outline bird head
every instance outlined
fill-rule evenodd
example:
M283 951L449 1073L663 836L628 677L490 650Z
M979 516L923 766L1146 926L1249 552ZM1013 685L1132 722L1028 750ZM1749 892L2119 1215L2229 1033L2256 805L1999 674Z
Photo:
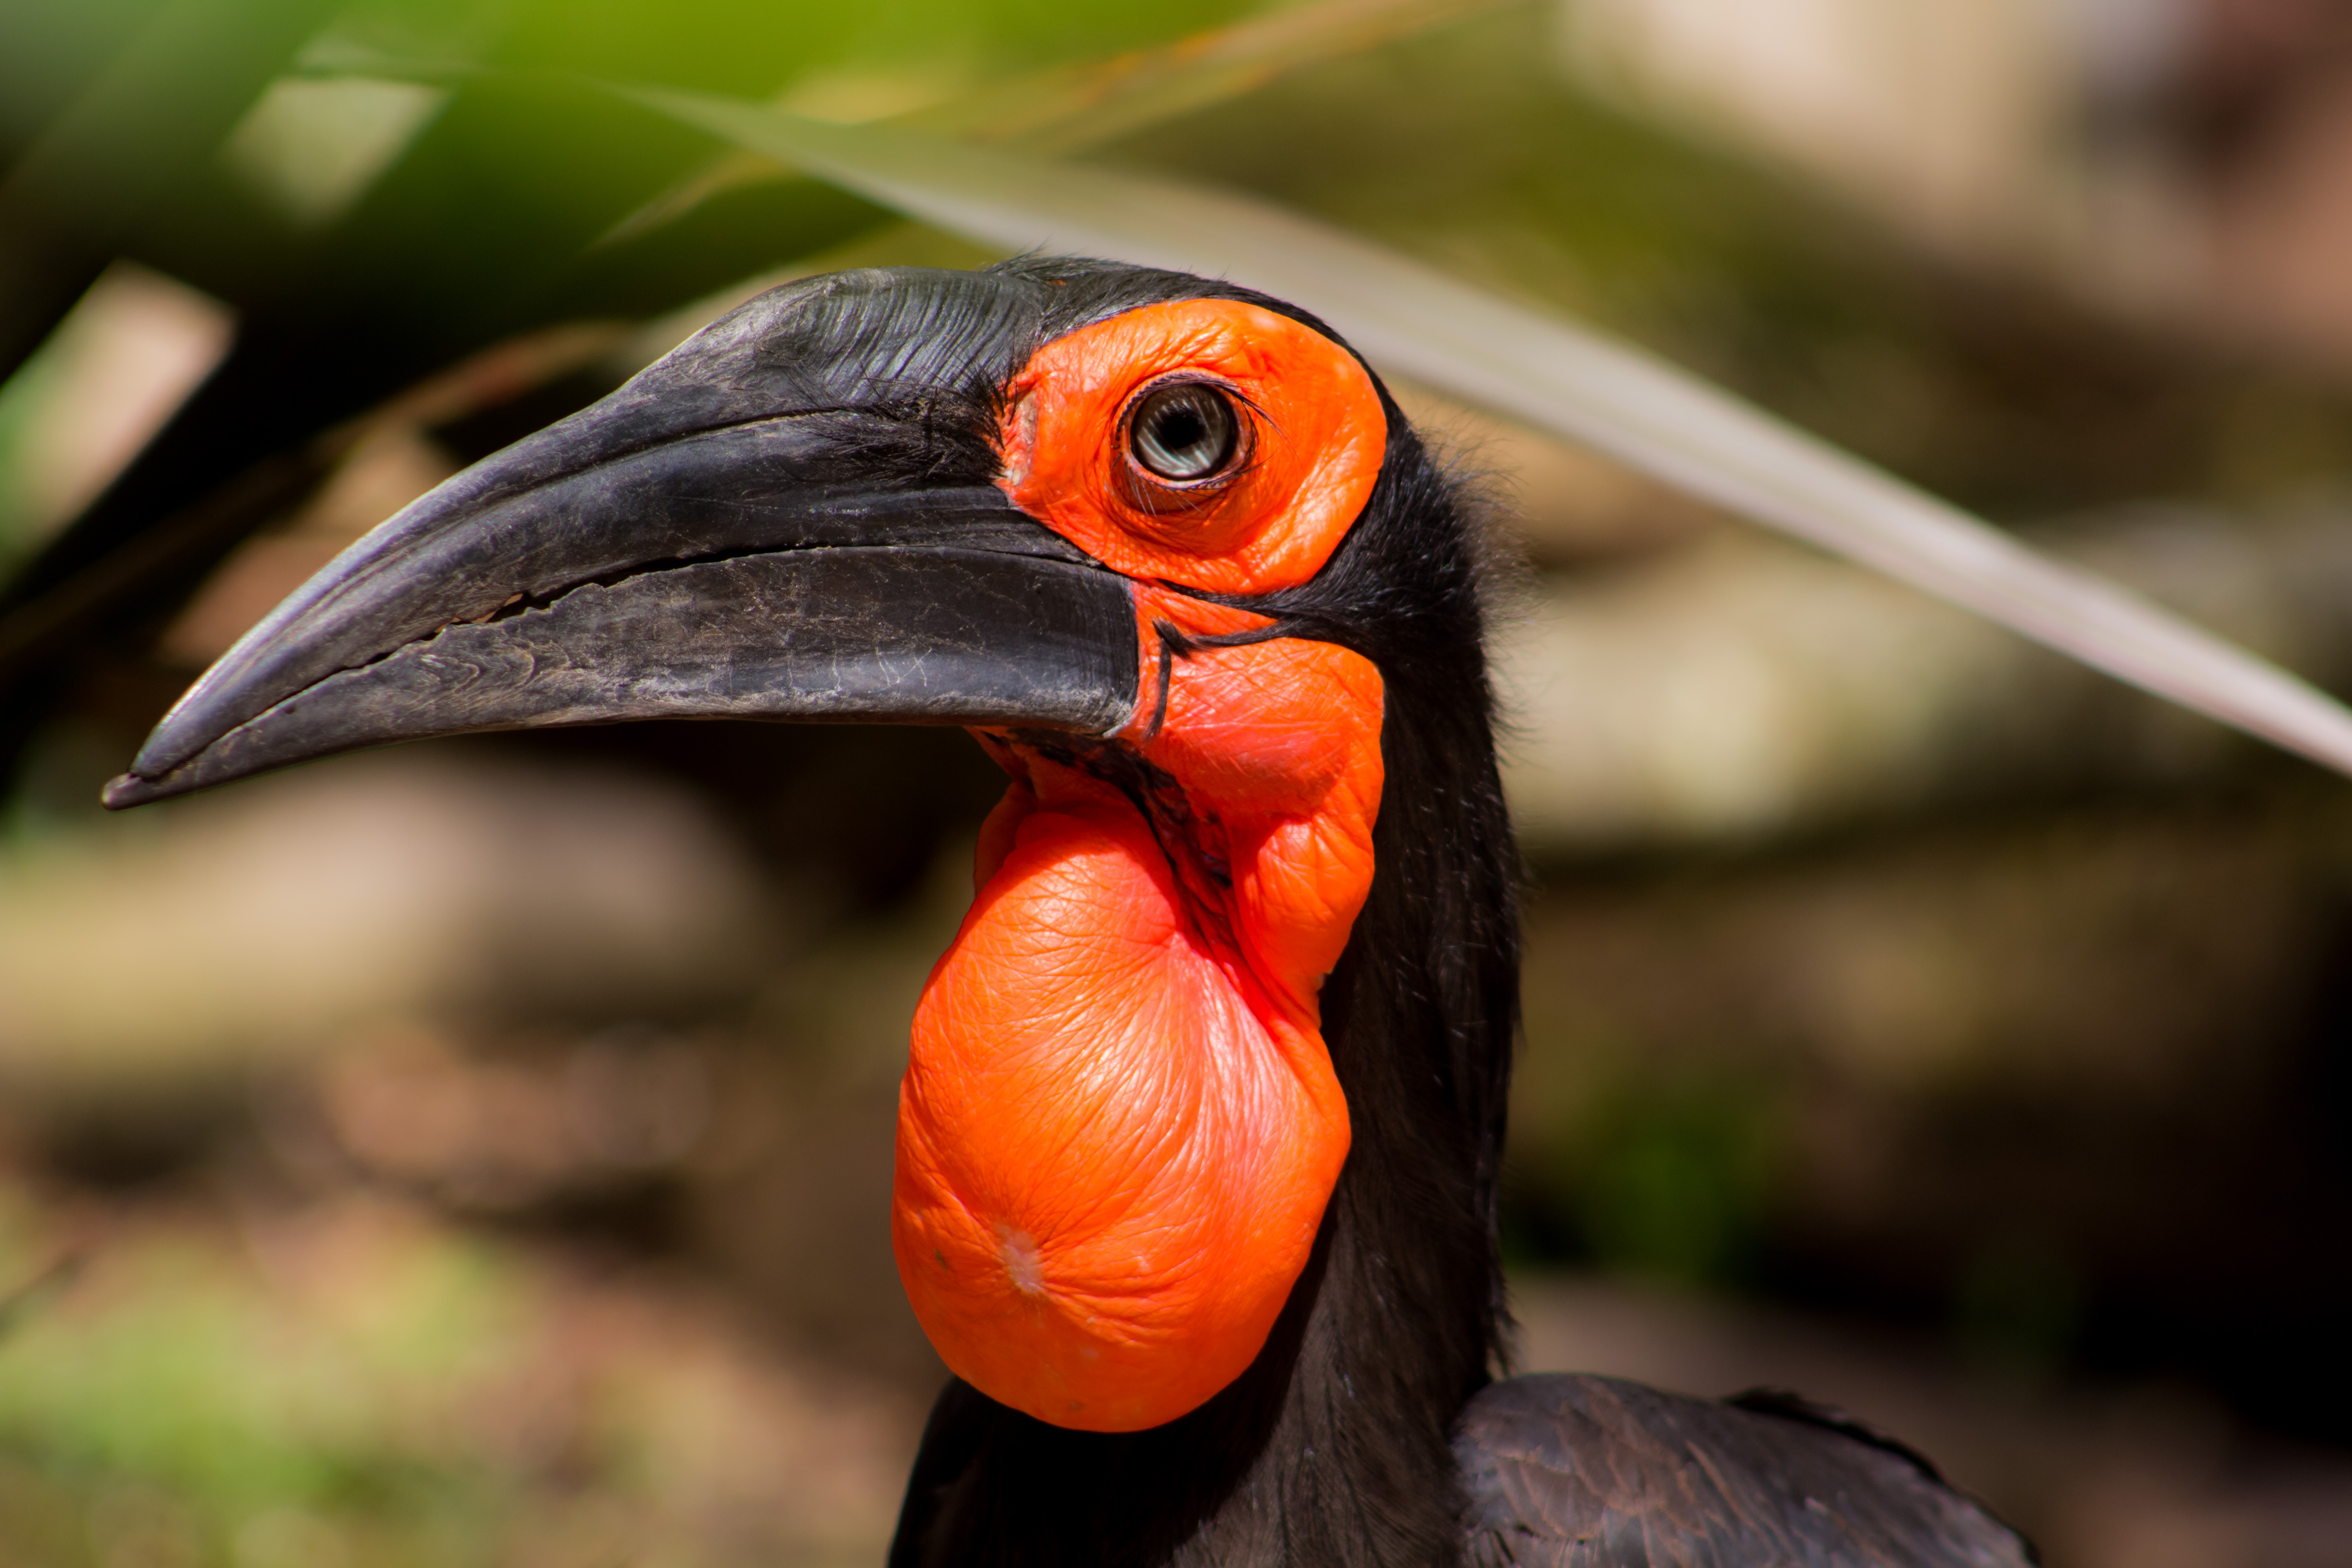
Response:
M1309 1259L1350 1149L1353 1089L1328 1039L1325 990L1389 856L1381 798L1400 744L1421 768L1454 723L1494 796L1472 592L1460 541L1413 534L1440 482L1376 379L1327 328L1290 307L1221 283L1110 264L1032 258L982 272L871 269L793 282L742 305L601 401L454 477L358 542L243 637L163 719L107 801L127 806L358 746L463 731L683 717L953 724L970 728L1011 780L979 836L974 902L919 1001L900 1102L893 1230L903 1285L942 1359L980 1391L1048 1424L1106 1433L1154 1427L1202 1405L1256 1359ZM1420 731L1399 731L1399 691L1430 715ZM1419 1079L1450 1072L1444 1038Z

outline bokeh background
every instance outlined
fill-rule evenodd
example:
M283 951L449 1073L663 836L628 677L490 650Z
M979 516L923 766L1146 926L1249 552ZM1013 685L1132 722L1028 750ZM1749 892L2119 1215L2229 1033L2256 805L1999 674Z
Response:
M758 287L842 265L991 258L610 98L595 79L669 82L1219 182L1290 203L1517 299L1607 326L2335 687L2352 691L2352 5L2337 0L1344 0L1268 9L1228 0L16 0L0 26L0 1563L9 1568L690 1568L877 1562L939 1367L899 1298L885 1232L894 1096L914 994L960 914L992 769L957 732L677 724L429 743L318 765L111 819L95 796L177 690L257 616L351 539L453 470L591 398ZM1903 1432L2039 1538L2053 1568L2312 1568L2352 1561L2352 792L1856 569L1770 539L1601 459L1402 386L1409 405L1484 482L1521 571L1504 594L1510 785L1530 867L1527 1016L1504 1218L1526 1365L1613 1371L1700 1393L1789 1384Z

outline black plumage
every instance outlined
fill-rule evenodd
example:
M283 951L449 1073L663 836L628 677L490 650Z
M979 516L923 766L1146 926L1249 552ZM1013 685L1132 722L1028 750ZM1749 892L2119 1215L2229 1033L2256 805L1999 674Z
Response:
M1786 1564L1843 1568L2002 1568L2035 1558L2016 1535L1954 1489L1919 1455L1841 1414L1784 1394L1751 1394L1719 1403L1668 1394L1612 1378L1554 1374L1515 1377L1481 1391L1464 1414L1454 1447L1471 1502L1464 1521L1467 1568L1679 1568L1683 1565Z

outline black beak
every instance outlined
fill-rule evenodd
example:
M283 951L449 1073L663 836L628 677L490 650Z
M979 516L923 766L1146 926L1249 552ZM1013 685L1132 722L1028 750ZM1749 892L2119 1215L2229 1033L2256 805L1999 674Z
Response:
M822 350L855 328L873 359L877 298L907 326L907 278L865 289L829 279L766 295L608 398L460 474L356 543L241 639L168 713L104 800L126 807L318 756L399 740L467 731L681 717L1003 725L1106 734L1124 724L1136 705L1139 654L1135 611L1127 582L1014 509L984 477L992 458L956 397L908 396L923 368L900 352L887 384L859 363L856 395L844 396L844 355L760 382L781 349ZM958 273L918 279L968 317L978 300Z

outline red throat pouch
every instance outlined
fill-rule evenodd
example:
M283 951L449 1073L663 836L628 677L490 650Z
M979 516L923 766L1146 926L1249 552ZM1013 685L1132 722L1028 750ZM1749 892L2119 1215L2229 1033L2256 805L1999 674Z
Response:
M1275 641L1198 651L1174 663L1164 721L1122 778L1029 749L995 747L1016 779L982 836L979 896L920 1001L901 1099L893 1235L901 1277L919 1319L950 1368L990 1396L1055 1425L1100 1431L1141 1430L1197 1408L1256 1356L1305 1263L1349 1146L1348 1112L1320 1035L1318 994L1369 890L1380 783L1381 680L1368 660L1326 643Z
M1368 659L1331 644L1284 638L1222 646L1202 640L1267 628L1265 619L1157 584L1247 596L1307 582L1331 555L1371 492L1385 447L1386 417L1370 377L1345 349L1300 322L1243 301L1193 299L1127 311L1048 343L1007 387L1000 484L1013 501L1134 584L1144 696L1121 735L1060 744L982 735L1014 781L981 836L975 901L919 1002L901 1095L893 1235L902 1282L932 1342L954 1372L996 1400L1058 1426L1106 1432L1147 1429L1197 1408L1254 1361L1302 1270L1349 1146L1349 1113L1321 1036L1318 995L1370 889L1381 784L1382 680ZM1137 437L1172 389L1230 421L1216 464L1180 479L1142 460Z

